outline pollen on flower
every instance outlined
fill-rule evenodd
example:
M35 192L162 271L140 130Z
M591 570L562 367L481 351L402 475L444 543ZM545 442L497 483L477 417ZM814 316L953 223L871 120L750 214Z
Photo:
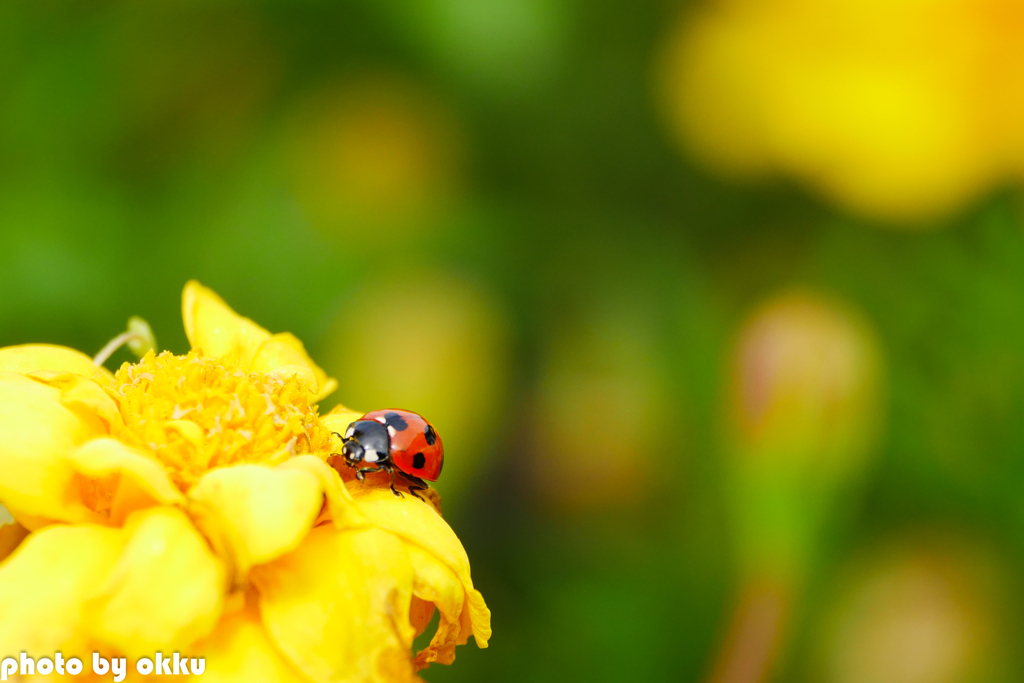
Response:
M123 364L115 375L113 394L120 406L123 425L115 435L127 444L153 453L165 467L174 483L185 492L205 472L216 467L242 463L265 463L307 453L328 453L330 448L330 431L321 425L305 385L292 376L249 372L222 359L206 358L195 349L186 356L150 352L136 364Z

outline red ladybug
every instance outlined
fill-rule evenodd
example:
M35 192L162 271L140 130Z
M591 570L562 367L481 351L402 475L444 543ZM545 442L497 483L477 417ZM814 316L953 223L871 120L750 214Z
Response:
M368 413L349 425L344 435L339 435L343 441L342 454L348 466L357 469L356 476L361 482L367 473L385 471L391 474L391 490L397 496L403 495L394 488L396 470L404 475L410 482L410 493L419 498L417 491L429 488L424 480L438 481L443 465L443 445L434 427L418 414L402 410L376 410Z

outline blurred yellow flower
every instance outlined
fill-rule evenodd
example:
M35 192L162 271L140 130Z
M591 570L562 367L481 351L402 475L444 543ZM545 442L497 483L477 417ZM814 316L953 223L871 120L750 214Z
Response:
M424 87L398 75L385 72L371 72L335 82L308 97L293 114L283 143L297 199L314 226L328 235L351 237L365 234L410 237L426 233L458 202L464 153L461 128L456 116Z
M677 454L686 436L685 418L676 413L662 379L663 373L650 317L634 303L617 297L609 297L560 321L542 348L542 370L530 426L535 444L529 463L536 488L551 507L563 511L634 508L642 503L657 489L659 477L653 476L655 468L665 477L677 467ZM657 462L648 456L659 452Z
M1012 0L838 0L830 3L807 0L717 0L682 21L668 43L661 86L673 128L698 158L729 175L752 177L781 173L795 177L850 210L881 219L913 222L937 218L959 208L996 184L1020 177L1024 169L1024 8Z
M33 656L80 656L96 651L133 659L178 651L207 659L206 672L218 680L407 681L431 661L452 662L455 646L472 636L485 648L490 634L489 611L472 584L466 551L434 507L409 495L400 499L370 483L349 488L326 462L332 451L331 431L342 431L359 414L340 408L321 418L315 403L336 387L291 334L272 334L236 313L211 291L191 281L183 293L184 324L192 349L186 356L149 352L138 364L125 364L113 375L72 349L41 345L0 348L0 500L18 523L0 526L0 637L0 658L26 651ZM431 644L414 658L410 646L437 606L441 621Z
M808 679L830 683L950 683L954 681L993 681L1013 679L1009 672L1012 650L1005 601L1008 573L1001 559L985 547L943 527L941 531L922 529L902 534L852 558L842 570L818 624L814 626Z

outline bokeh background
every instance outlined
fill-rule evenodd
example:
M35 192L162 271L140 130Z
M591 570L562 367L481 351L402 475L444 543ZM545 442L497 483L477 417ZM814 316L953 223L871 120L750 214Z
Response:
M1024 7L1015 0L322 0L229 2L7 0L0 4L0 345L46 341L96 352L136 314L149 320L163 349L185 350L178 297L186 279L197 278L272 331L294 331L342 386L325 406L414 408L438 425L448 456L441 489L447 516L469 550L475 580L494 612L490 649L460 648L455 665L424 671L427 681L699 681L707 683L983 683L1021 680L1021 578L1024 572Z

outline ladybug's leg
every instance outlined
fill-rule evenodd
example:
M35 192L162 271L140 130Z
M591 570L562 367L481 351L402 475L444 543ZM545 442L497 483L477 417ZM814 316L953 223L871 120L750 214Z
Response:
M396 473L394 468L391 467L387 468L390 472L391 476L391 481L390 488L392 492L396 497L400 498L404 497L403 494L395 489L395 481Z
M423 479L409 475L405 475L407 480L409 481L409 493L424 502L428 502L418 494L418 491L426 490L429 487Z
M370 473L378 472L383 469L381 465L376 466L378 467L373 468L369 467L358 469L356 473L356 477L359 481L364 482L365 474Z

